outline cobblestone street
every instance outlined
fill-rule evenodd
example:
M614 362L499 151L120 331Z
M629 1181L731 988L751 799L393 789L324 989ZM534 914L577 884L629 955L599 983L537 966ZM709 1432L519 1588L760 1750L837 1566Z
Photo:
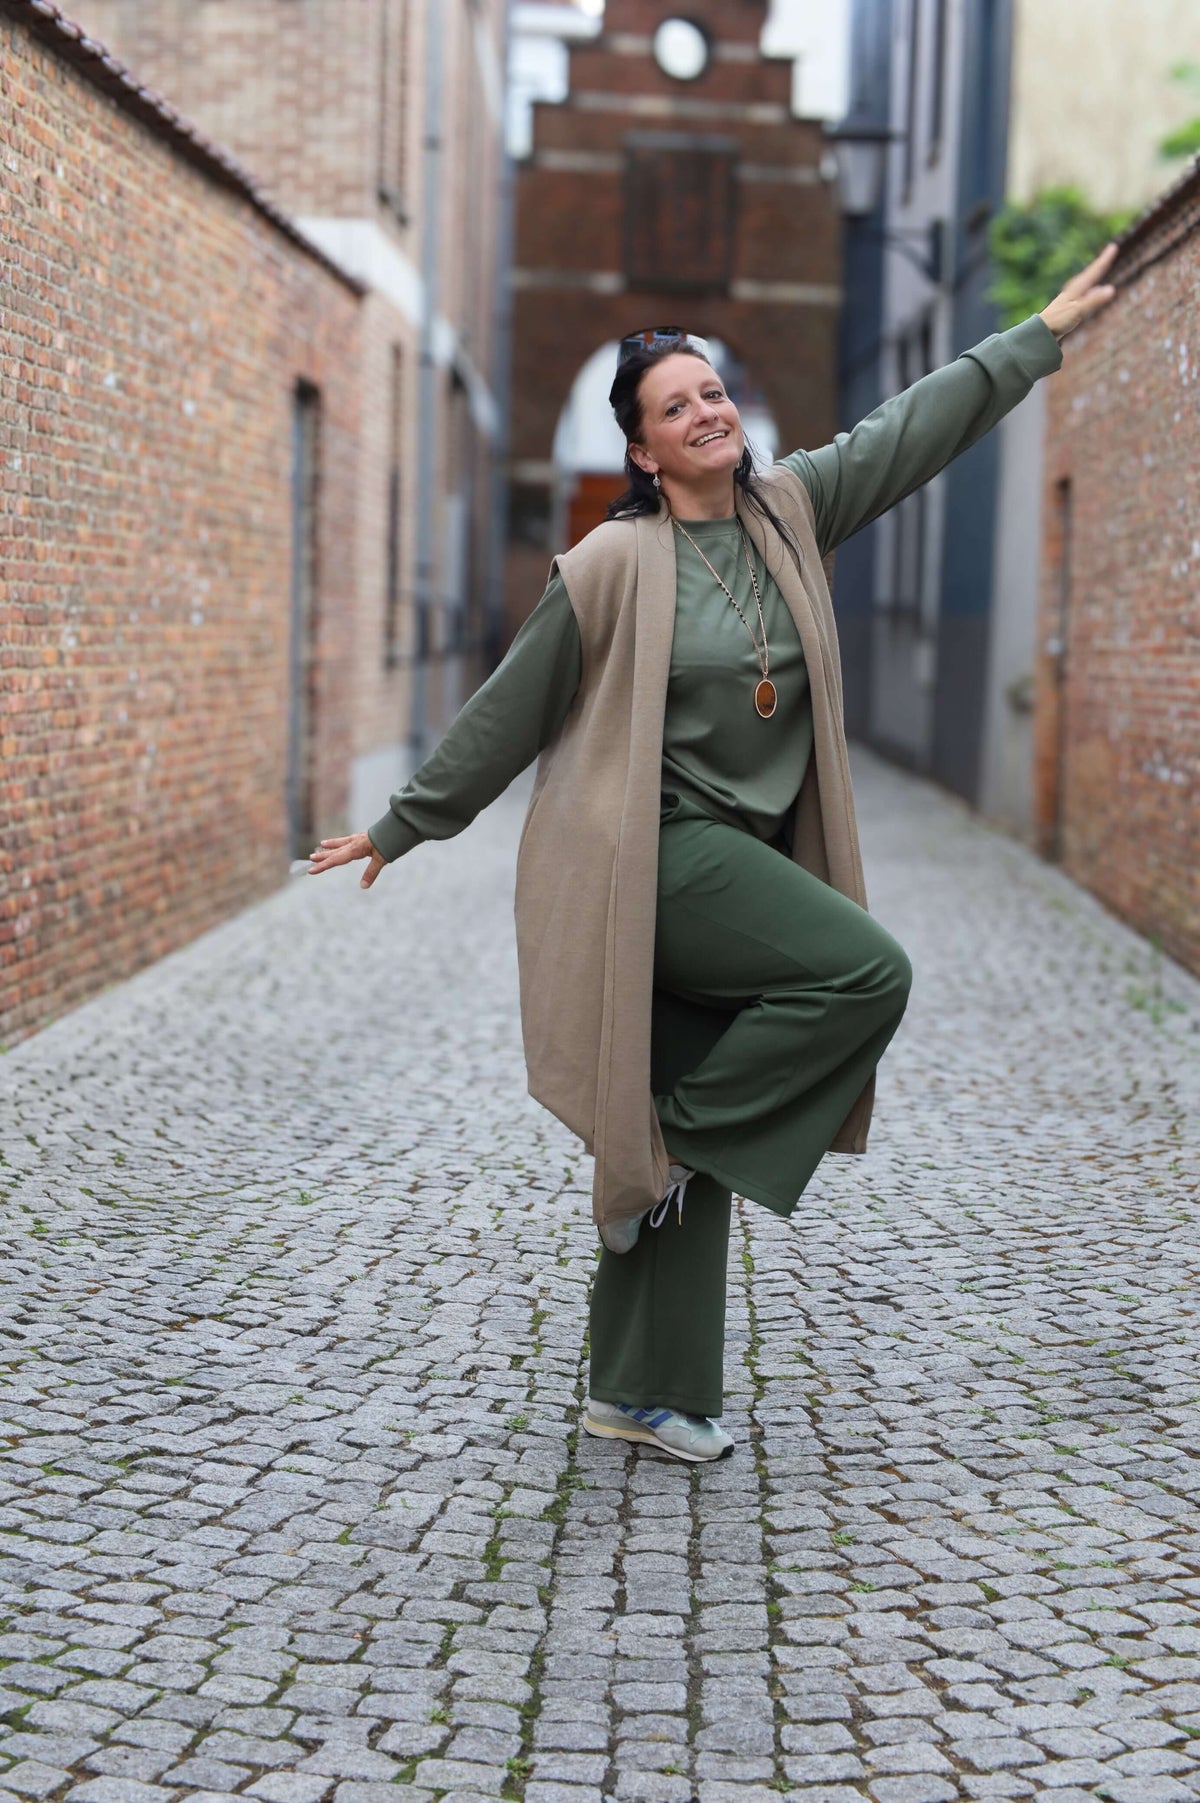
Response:
M1 1063L4 1355L0 1798L142 1803L237 1794L276 1803L523 1797L525 1803L763 1803L786 1792L825 1803L919 1803L1041 1795L1145 1803L1200 1797L1200 1394L1196 1228L1200 989L1044 864L930 788L854 753L870 905L913 957L914 998L883 1068L869 1154L826 1160L792 1223L742 1202L735 1217L724 1423L738 1440L732 1458L704 1469L583 1435L591 1168L574 1138L526 1095L517 1016L511 880L529 774L457 840L417 848L363 896L354 871L301 882L10 1051Z

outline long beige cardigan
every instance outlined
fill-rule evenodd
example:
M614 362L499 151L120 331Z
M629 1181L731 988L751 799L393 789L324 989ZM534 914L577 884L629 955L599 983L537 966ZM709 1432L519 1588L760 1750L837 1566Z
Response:
M667 1183L667 1157L651 1094L650 1059L662 742L676 593L674 534L664 500L657 515L603 523L552 564L564 581L581 633L583 670L577 695L559 736L540 753L517 856L515 907L521 1016L529 1093L579 1136L594 1157L593 1216L597 1223L641 1213L662 1195ZM800 479L778 465L763 476L774 510L795 533L801 562L737 492L737 512L780 589L798 628L809 676L814 732L813 754L796 803L793 859L863 907L866 901L844 731L840 661L832 605L815 537L812 501ZM830 1150L864 1152L874 1095L873 1076L849 1113Z

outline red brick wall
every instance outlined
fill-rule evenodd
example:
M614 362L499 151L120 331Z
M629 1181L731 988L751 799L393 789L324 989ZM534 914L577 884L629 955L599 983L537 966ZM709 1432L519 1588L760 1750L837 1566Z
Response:
M1200 178L1193 177L1141 227L1117 264L1118 294L1109 307L1066 341L1062 372L1048 389L1044 567L1036 721L1035 801L1041 845L1075 878L1144 934L1157 935L1165 952L1200 971L1200 381L1200 345L1195 300L1200 278Z
M189 938L279 883L287 856L285 806L290 599L292 392L301 377L320 389L323 410L318 505L315 803L319 827L342 824L349 759L355 599L354 501L359 421L359 297L233 187L213 180L160 131L139 122L45 43L0 12L1 146L5 169L0 244L10 277L0 333L0 633L4 722L0 747L0 1037L11 1040Z

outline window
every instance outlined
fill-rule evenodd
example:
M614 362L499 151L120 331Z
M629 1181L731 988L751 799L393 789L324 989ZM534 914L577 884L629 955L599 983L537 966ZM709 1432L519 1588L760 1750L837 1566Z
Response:
M408 197L408 86L410 71L410 24L411 0L380 0L380 28L378 149L377 154L379 199L403 225L409 222Z
M909 19L905 132L903 151L903 197L906 201L911 193L915 160L920 47L920 13L922 0L909 0Z
M930 87L930 107L929 162L935 161L940 153L944 126L944 93L946 77L947 37L947 0L934 0L934 37Z
M894 556L892 604L896 611L919 616L924 581L927 526L927 492L923 486L903 501L897 509L894 542Z
M401 522L402 490L401 485L403 415L403 349L398 345L392 345L391 366L386 508L386 569L384 647L385 666L393 668L400 658L399 634L402 595Z
M735 221L737 142L710 134L634 132L625 139L624 188L624 268L628 283L675 291L725 293L730 277Z
M997 64L997 21L995 0L977 0L977 9L973 13L975 43L968 67L966 94L970 103L964 142L966 169L965 191L969 208L993 200L996 142L997 84L1003 75Z
M894 610L920 617L926 580L929 518L928 487L922 485L894 508L889 603ZM932 321L928 313L898 344L898 371L900 392L932 369Z
M292 543L289 697L289 739L286 781L286 807L292 857L307 856L315 831L315 747L317 540L317 507L320 422L319 390L302 381L294 389L292 415L291 537Z
M672 17L659 24L653 38L653 54L660 69L671 78L681 81L695 80L703 73L709 61L710 47L704 32L690 20Z
M1050 601L1046 616L1047 634L1042 649L1050 684L1039 712L1051 755L1040 762L1045 773L1039 786L1039 842L1043 855L1055 860L1062 858L1063 818L1067 766L1070 746L1067 715L1067 661L1069 637L1072 569L1072 485L1069 477L1057 482L1049 563Z

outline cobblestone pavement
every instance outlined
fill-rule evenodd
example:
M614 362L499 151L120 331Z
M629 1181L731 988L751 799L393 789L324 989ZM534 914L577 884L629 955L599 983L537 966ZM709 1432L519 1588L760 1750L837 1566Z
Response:
M288 890L11 1052L2 1064L5 1423L0 1429L1 1797L88 1803L250 1796L266 1803L393 1803L396 1798L763 1803L785 1791L823 1803L1029 1797L1159 1803L1200 1796L1200 1380L1197 1359L1196 1102L1200 1084L1200 990L1049 869L930 790L860 755L856 764L872 906L913 955L914 1001L883 1070L870 1154L827 1160L791 1224L742 1203L732 1252L726 1422L739 1442L732 1459L701 1469L581 1435L587 1291L596 1249L578 1143L526 1095L518 1032L510 882L527 779L454 842L419 848L364 897L350 872Z

